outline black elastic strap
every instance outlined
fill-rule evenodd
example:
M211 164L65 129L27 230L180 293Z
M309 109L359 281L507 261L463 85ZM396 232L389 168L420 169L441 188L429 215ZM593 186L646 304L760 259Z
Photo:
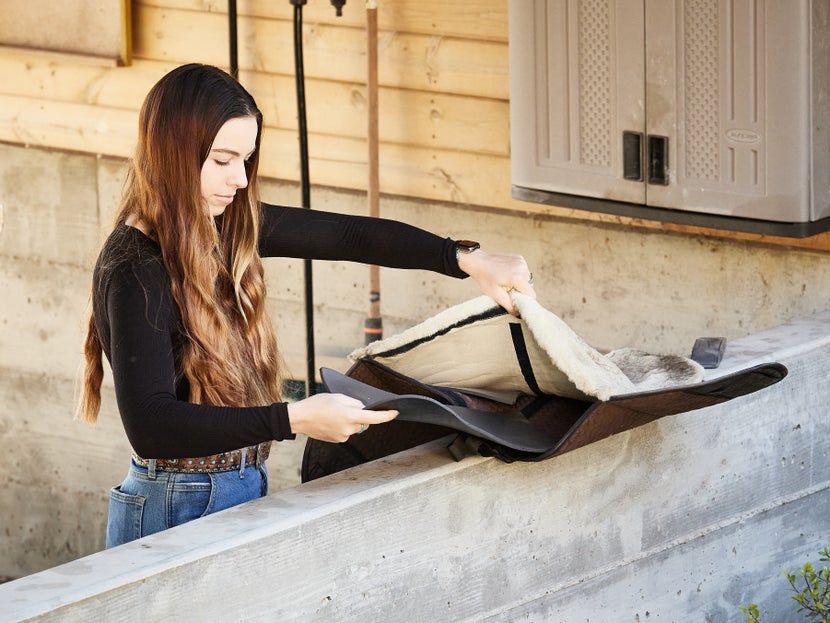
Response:
M543 393L539 387L535 378L526 345L521 324L517 323L510 323L510 330L516 356L524 379L531 391L538 395Z
M540 409L546 406L551 402L551 395L538 395L528 404L521 408L520 412L527 418L529 419L535 415Z

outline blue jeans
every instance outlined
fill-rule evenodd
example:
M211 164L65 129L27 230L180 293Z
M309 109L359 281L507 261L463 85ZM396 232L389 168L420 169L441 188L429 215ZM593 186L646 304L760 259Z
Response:
M210 473L180 473L149 470L132 460L127 477L121 484L111 490L105 547L110 548L266 495L268 487L267 472L264 465L258 468L254 465L250 465L241 470Z

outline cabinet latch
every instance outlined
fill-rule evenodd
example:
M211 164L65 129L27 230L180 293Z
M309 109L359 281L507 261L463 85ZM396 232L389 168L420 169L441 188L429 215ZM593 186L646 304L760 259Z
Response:
M648 135L648 184L668 185L668 138L664 136L652 135Z
M623 131L623 177L627 180L643 182L642 161L642 148L643 134L639 132L627 131Z

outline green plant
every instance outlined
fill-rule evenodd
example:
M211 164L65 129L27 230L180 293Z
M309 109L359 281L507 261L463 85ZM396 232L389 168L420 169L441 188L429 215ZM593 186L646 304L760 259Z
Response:
M805 612L808 620L823 623L830 623L830 567L823 566L817 573L809 561L798 574L787 573L786 576L795 594L791 597L800 605L798 612ZM830 548L826 547L819 553L821 562L830 562ZM799 592L796 584L798 577L804 580L805 588Z
M807 562L800 571L796 573L784 572L786 577L794 593L791 598L799 604L797 612L803 613L807 620L816 623L830 623L830 567L824 565L820 570L816 571L811 563ZM757 605L753 603L747 606L741 606L740 611L748 615L746 623L759 623L759 611ZM830 548L826 547L818 552L820 562L826 563L830 562ZM799 590L799 580L803 581L804 588Z
M740 606L739 608L743 613L748 614L748 619L747 617L746 623L759 623L759 611L757 606L754 602L748 606Z

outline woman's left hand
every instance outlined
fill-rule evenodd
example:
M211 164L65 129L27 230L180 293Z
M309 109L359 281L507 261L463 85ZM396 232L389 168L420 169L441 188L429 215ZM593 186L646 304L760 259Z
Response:
M509 293L514 290L535 298L536 294L533 285L533 277L524 258L520 255L513 254L492 253L479 249L469 253L460 253L458 263L460 268L474 279L483 293L489 296L511 314L518 315Z

